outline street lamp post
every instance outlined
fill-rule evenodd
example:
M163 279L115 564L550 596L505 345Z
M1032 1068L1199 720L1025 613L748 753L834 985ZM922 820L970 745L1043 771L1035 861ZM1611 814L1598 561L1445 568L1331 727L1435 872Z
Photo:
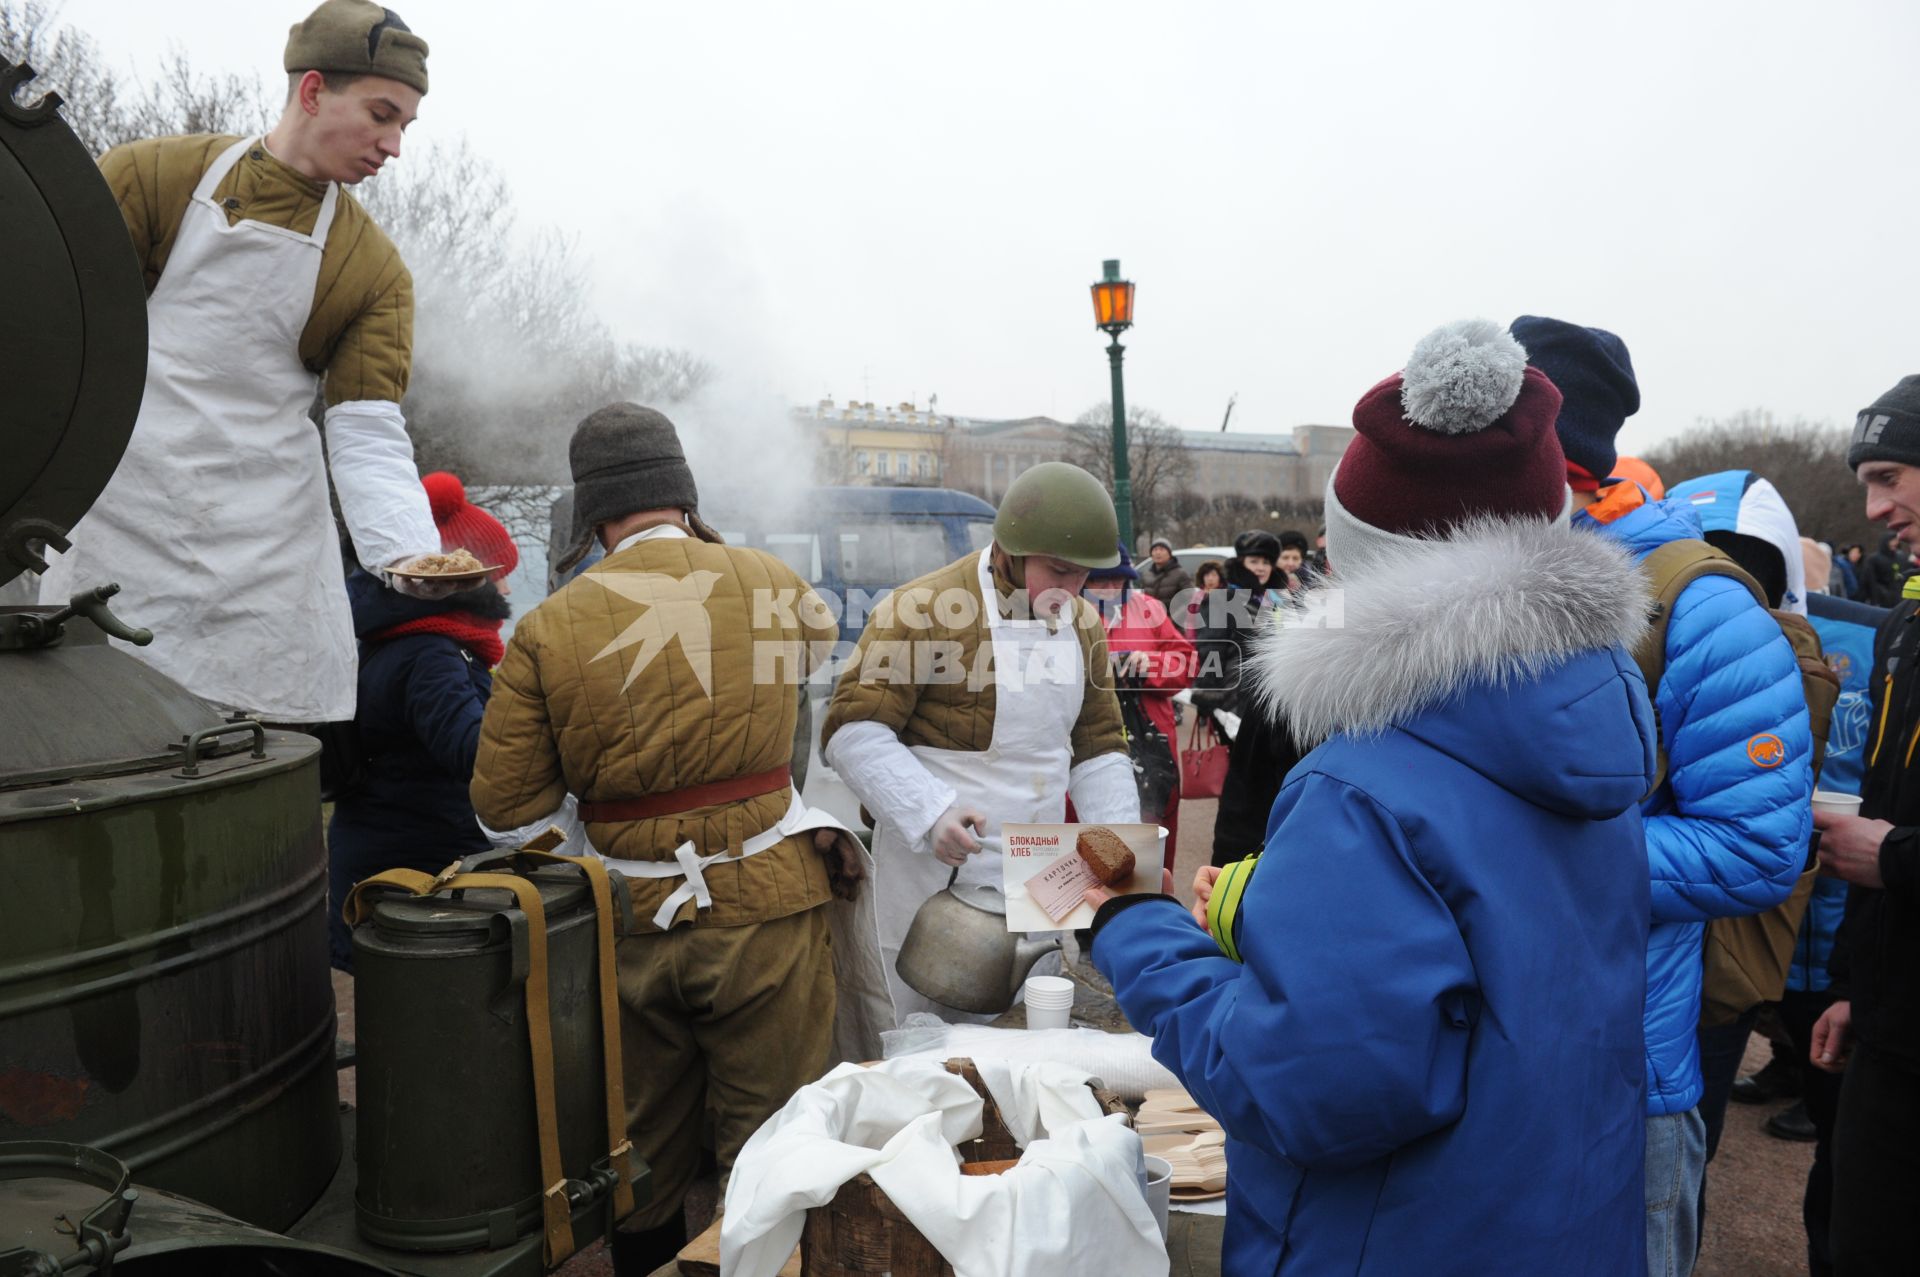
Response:
M1120 334L1132 325L1134 284L1120 278L1119 260L1110 259L1103 262L1103 279L1091 286L1097 327L1112 339L1108 349L1112 390L1112 437L1114 480L1114 500L1121 542L1133 552L1132 510L1128 434L1123 385L1122 363L1124 350L1119 340Z

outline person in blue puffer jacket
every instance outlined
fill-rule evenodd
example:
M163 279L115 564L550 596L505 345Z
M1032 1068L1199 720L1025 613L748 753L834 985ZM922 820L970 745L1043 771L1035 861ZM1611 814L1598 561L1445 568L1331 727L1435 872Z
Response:
M501 522L468 501L458 478L444 471L422 477L445 551L466 549L496 571L480 585L434 601L400 596L360 569L346 581L360 647L355 733L360 760L359 774L338 795L328 830L331 961L337 969L352 972L351 936L340 912L347 894L359 879L395 867L434 873L465 856L488 850L491 843L479 824L468 794L493 668L504 654L501 632L509 614L506 577L518 563L518 550Z
M1429 334L1400 373L1370 390L1352 414L1357 433L1326 488L1330 579L1289 622L1262 631L1251 663L1262 700L1316 747L1287 774L1231 928L1237 961L1168 894L1108 898L1098 891L1092 955L1129 1019L1228 1135L1226 1274L1287 1277L1481 1277L1494 1273L1629 1277L1645 1272L1642 975L1650 904L1638 801L1653 781L1655 733L1644 685L1627 649L1645 629L1646 590L1628 555L1602 539L1571 532L1563 457L1552 428L1560 396L1497 324L1477 320Z
M1685 1277L1697 1256L1708 1131L1699 1109L1704 1090L1697 1033L1701 1013L1705 923L1714 918L1764 912L1785 900L1806 864L1811 824L1811 732L1797 661L1778 625L1741 582L1710 575L1687 586L1677 600L1667 629L1664 672L1653 697L1668 765L1664 782L1642 802L1652 886L1652 924L1646 953L1647 1243L1653 1277ZM1600 486L1616 464L1615 437L1640 400L1628 350L1612 332L1525 315L1510 325L1533 366L1546 372L1565 396L1557 424L1579 513L1572 526L1626 547L1638 561L1670 541L1704 536L1701 521L1686 500L1651 501L1632 480Z

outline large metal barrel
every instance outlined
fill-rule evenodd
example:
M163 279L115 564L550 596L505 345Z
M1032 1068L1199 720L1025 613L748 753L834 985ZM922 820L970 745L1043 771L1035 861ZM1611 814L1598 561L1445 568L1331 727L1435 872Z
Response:
M340 1154L315 741L225 722L213 708L107 642L98 624L135 643L141 637L103 611L99 595L74 600L83 617L58 607L0 609L0 1137L93 1144L121 1159L143 1185L189 1195L267 1229L289 1225L323 1190ZM0 323L0 585L43 564L41 544L66 549L65 534L103 491L134 430L145 379L147 338L144 278L112 193L50 97L28 104L19 91L32 72L0 60L0 233L10 272Z
M318 742L230 722L75 619L59 647L0 653L0 699L8 719L0 782L0 1139L58 1140L98 1146L128 1164L140 1183L193 1197L263 1228L284 1229L319 1196L338 1162L337 1088L333 1057L335 1015L326 953L326 868L318 794Z
M504 889L474 889L380 900L354 934L358 1182L355 1212L361 1237L378 1245L412 1251L497 1248L539 1227L542 1186L525 992L528 975L529 921ZM608 1139L594 904L589 889L577 870L555 866L527 874L540 890L545 918L559 1144L565 1178L586 1183L605 1179Z

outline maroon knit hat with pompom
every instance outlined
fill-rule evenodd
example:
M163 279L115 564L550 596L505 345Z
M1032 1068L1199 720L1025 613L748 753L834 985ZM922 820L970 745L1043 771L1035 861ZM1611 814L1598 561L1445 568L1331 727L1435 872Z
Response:
M469 502L462 482L450 472L440 471L424 475L421 482L428 495L432 514L440 533L443 552L463 548L476 556L485 565L501 569L493 574L496 579L507 575L517 566L519 559L517 547L502 523L491 514Z
M1567 508L1565 458L1554 426L1563 397L1544 373L1527 365L1525 351L1502 326L1485 319L1445 325L1420 341L1403 370L1374 386L1353 409L1355 434L1329 484L1329 553L1334 551L1335 523L1356 524L1400 537L1435 537L1473 516L1560 518Z

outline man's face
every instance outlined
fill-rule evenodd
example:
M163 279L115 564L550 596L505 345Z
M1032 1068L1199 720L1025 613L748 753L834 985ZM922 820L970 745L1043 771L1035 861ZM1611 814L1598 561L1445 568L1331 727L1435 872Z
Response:
M1855 472L1866 493L1865 513L1869 520L1882 522L1898 541L1910 547L1920 544L1920 467L1894 461L1870 460L1861 463Z
M311 175L353 186L378 172L386 162L399 156L403 132L417 116L422 96L411 87L389 79L365 75L337 92L320 83L309 110L310 155L321 172ZM307 86L303 83L299 90L303 107L307 105Z
M1156 545L1150 548L1150 557L1156 566L1163 567L1171 560L1172 556L1170 550L1163 546Z
M1269 581L1273 571L1273 562L1264 556L1252 555L1242 557L1242 563L1255 578L1263 585Z
M1059 616L1086 586L1089 570L1068 561L1040 555L1028 555L1024 561L1025 580L1033 616L1047 618Z
M1297 572L1301 566L1303 561L1302 553L1296 548L1290 547L1281 550L1278 560L1278 566L1283 570L1289 572Z

